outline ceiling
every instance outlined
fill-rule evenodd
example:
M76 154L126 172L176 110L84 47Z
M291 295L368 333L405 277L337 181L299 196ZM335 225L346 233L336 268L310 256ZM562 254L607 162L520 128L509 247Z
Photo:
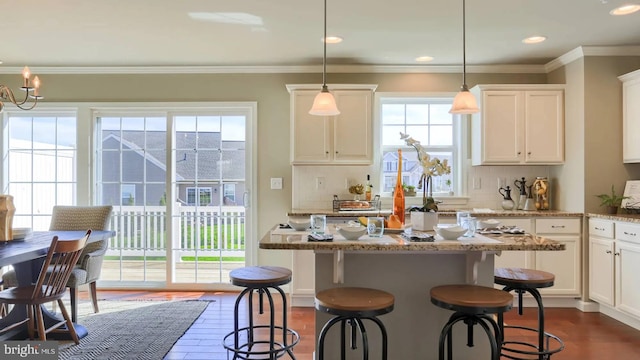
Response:
M3 35L0 50L1 68L28 65L33 67L186 66L295 66L322 64L323 0L130 0L126 1L96 0L18 1L0 0L0 31ZM467 65L544 64L580 46L605 46L640 45L640 12L624 16L610 16L609 11L619 5L640 0L467 0ZM462 0L328 0L328 34L344 37L343 43L327 45L328 64L417 65L415 57L428 55L435 59L427 65L460 65L462 61ZM544 35L548 39L541 44L525 45L521 40L532 35ZM215 13L235 13L221 16L216 20Z

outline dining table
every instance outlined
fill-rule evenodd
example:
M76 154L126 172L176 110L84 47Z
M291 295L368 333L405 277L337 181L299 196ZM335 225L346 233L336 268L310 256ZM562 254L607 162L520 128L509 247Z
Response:
M0 267L12 265L15 271L19 286L29 285L36 282L44 262L45 258L54 236L58 236L59 240L69 240L78 239L85 235L86 231L35 231L27 235L24 239L5 241L0 242ZM22 306L14 306L12 310L4 317L0 319L0 329L17 322L24 320L27 316L26 307ZM0 340L26 338L27 324L4 334L0 334ZM92 231L87 243L108 239L115 236L115 231ZM61 321L61 315L52 312L42 306L44 319L47 326ZM89 331L83 326L76 323L74 326L79 338L87 336ZM72 339L67 331L62 333L48 334L48 338L63 339Z

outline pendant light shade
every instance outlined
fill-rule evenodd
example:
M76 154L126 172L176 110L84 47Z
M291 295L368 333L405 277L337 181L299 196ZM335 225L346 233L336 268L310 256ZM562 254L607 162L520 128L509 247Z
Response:
M309 112L310 115L327 116L340 115L335 99L331 93L330 93L326 84L326 37L327 19L326 0L324 0L324 26L323 49L323 84L321 92L315 97L312 107Z
M473 94L469 92L466 82L466 49L465 6L465 0L462 0L463 18L463 83L460 91L455 97L449 113L454 114L471 114L479 112L476 99Z

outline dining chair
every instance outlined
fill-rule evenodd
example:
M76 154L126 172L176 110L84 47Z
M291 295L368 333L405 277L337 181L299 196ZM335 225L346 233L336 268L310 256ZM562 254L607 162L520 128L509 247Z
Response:
M88 243L84 249L77 264L73 270L67 283L70 290L70 298L72 318L73 323L77 321L77 308L78 286L89 284L90 294L95 314L99 312L97 294L96 283L100 276L103 261L108 245L108 239ZM113 207L109 205L101 206L62 206L58 205L53 207L52 217L49 229L51 231L83 231L90 229L95 231L102 230L108 230ZM15 272L11 270L2 276L6 287L18 285Z
M37 332L40 340L46 341L46 334L50 332L62 332L66 330L58 329L64 325L75 343L79 345L79 340L73 324L62 300L70 276L92 231L88 230L82 238L75 240L59 240L57 236L54 236L39 274L38 279L35 284L10 288L0 292L0 304L12 305L17 306L22 305L26 306L27 318L12 324L0 330L2 333L13 329L27 322L29 338L33 340L37 325ZM63 319L50 325L45 324L41 305L56 301L61 311Z

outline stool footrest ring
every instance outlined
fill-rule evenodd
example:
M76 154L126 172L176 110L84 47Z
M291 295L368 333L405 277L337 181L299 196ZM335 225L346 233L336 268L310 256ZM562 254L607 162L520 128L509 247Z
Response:
M253 341L248 340L250 333L251 327L244 327L237 330L238 335L245 332L246 334L240 343L236 347L233 337L236 333L236 331L229 332L223 339L223 345L226 350L234 353L234 359L268 360L272 359L274 354L278 358L289 352L293 359L292 348L299 342L300 338L299 334L295 330L289 329L285 329L281 326L274 326L273 328L279 330L275 338L283 339L288 336L290 341L285 342L274 341L273 345L273 349L270 349L270 342L269 338L252 339ZM254 325L252 330L261 329L270 329L270 325ZM259 349L252 349L256 345L267 345L265 346L259 346ZM263 355L266 357L254 357Z
M565 346L563 341L558 337L545 331L544 334L546 345L546 349L540 351L537 344L529 343L522 341L514 341L504 340L502 343L502 348L501 355L507 358L517 360L538 360L542 354L544 359L549 359L551 355L559 352L564 349ZM504 325L504 334L506 339L507 329L517 329L539 333L538 329L529 327L512 325L508 326ZM518 345L535 349L532 351L514 348L508 345ZM550 340L554 341L556 345L552 350L550 347ZM534 357L518 357L520 356L536 356Z

